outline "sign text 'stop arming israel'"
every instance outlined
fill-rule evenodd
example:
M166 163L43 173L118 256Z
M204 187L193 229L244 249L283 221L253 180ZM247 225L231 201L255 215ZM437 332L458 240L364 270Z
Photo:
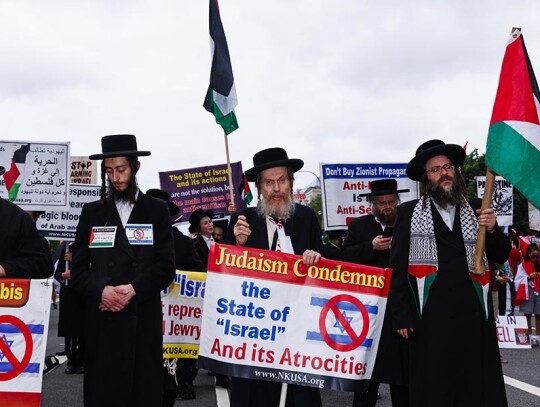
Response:
M346 229L349 222L354 218L371 213L371 207L366 197L362 195L370 192L372 180L393 178L397 180L398 190L409 188L409 192L399 194L401 202L419 198L418 183L409 179L406 174L406 164L402 163L386 164L328 164L320 163L320 170L322 181L323 221L325 230Z
M353 391L361 386L361 380L370 380L375 360L386 306L391 270L321 259L316 265L307 267L300 256L278 252L242 247L213 244L209 258L199 357L199 366L216 372L239 377Z

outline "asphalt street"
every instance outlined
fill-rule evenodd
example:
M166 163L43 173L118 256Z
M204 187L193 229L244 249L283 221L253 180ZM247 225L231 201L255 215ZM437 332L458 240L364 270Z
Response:
M510 407L540 407L540 347L534 347L530 350L523 350L505 349L501 350L502 357L510 362L503 365L508 402ZM65 363L62 363L44 376L42 394L42 407L74 406L73 407L83 406L82 389L83 375L65 375ZM200 370L195 382L197 396L195 400L185 401L176 401L175 407L215 407L228 407L228 393L223 389L215 386L213 377L205 371ZM51 316L47 346L47 356L63 350L63 338L57 337L58 310L51 310ZM353 397L352 393L327 390L322 390L323 406L328 407L338 406L342 407L351 406ZM380 391L382 398L377 403L377 407L391 407L388 385L381 385ZM461 346L467 346L464 341ZM455 342L460 343L459 337Z

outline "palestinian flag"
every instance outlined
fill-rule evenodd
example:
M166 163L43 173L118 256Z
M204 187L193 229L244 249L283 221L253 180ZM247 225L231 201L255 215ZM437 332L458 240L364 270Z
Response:
M538 85L526 49L521 31L516 29L509 40L504 57L488 135L486 154L486 163L489 168L509 181L536 207L540 208L540 189L537 184L538 164L540 160L540 131L539 108L540 95Z
M214 115L217 123L222 126L225 134L229 134L238 128L238 124L234 110L237 104L237 99L230 57L226 39L219 12L219 9L217 0L210 0L209 24L212 58L212 63L210 79L210 84L203 105L205 109Z
M243 187L241 192L241 196L244 202L248 205L250 204L253 198L253 196L247 179L243 174L242 178L243 182Z
M8 191L8 197L10 201L14 201L17 197L20 186L25 172L26 158L30 150L30 146L28 145L22 145L19 149L14 152L10 168L4 174L4 179L7 191Z

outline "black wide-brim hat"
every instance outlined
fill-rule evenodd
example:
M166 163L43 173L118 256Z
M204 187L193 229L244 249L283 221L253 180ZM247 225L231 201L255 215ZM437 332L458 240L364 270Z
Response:
M253 168L246 170L245 175L250 182L255 182L259 173L267 169L284 166L289 168L294 172L296 172L302 168L304 164L303 160L299 159L289 159L286 151L282 148L277 147L275 148L270 148L260 151L253 156Z
M118 135L110 135L102 137L101 141L102 149L102 154L94 154L89 156L90 159L102 159L114 157L148 156L152 153L149 151L137 151L137 145L136 138L134 135L124 134Z
M205 211L201 208L197 208L190 216L189 219L189 223L193 226L194 230L197 230L200 221L203 217L207 216L212 219L214 212L210 210Z
M0 166L0 175L3 175L5 172L5 168L2 166Z
M443 141L434 139L435 140L430 140L422 144L416 151L416 156L407 164L406 173L409 178L416 181L421 181L422 177L425 172L424 165L430 158L441 155L446 156L450 159L453 165L459 167L463 164L466 154L462 146L454 144L445 144Z
M226 232L228 227L229 221L228 219L215 219L217 220L213 220L213 223L214 227L220 227Z
M159 189L150 189L146 191L146 194L153 197L167 202L168 207L170 214L171 217L174 217L179 214L180 210L178 206L172 202L170 200L170 195L166 191Z
M376 196L396 194L402 193L411 191L408 189L403 189L397 190L397 181L394 179L380 179L378 180L371 181L371 192L368 193L358 194L358 196Z

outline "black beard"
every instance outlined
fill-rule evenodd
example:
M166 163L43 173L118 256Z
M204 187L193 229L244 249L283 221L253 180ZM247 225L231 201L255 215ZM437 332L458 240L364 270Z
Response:
M116 202L116 200L121 201L130 202L136 191L136 186L134 189L133 186L133 182L130 182L126 189L122 191L117 190L112 183L108 183L108 195L113 197Z
M443 188L439 183L427 182L426 188L426 192L432 197L433 201L441 207L445 209L449 206L456 206L462 204L465 200L464 195L464 191L461 185L457 182L456 178L452 178L452 187L448 191ZM442 176L439 181L443 180Z

